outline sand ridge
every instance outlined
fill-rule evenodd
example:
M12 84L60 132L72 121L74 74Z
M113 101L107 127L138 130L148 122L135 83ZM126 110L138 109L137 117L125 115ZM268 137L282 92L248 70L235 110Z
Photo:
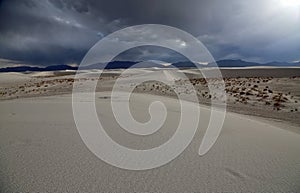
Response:
M227 113L223 129L219 138L209 153L201 157L197 153L210 114L208 107L201 108L201 119L199 128L192 142L184 152L172 162L156 169L143 171L130 171L117 168L109 165L95 157L84 145L77 131L73 120L71 104L71 95L50 96L0 101L0 115L1 122L0 133L0 173L6 175L1 175L1 190L5 192L31 191L42 192L46 191L55 192L156 192L225 192L249 192L295 192L299 191L298 181L299 177L300 149L300 135L256 120L255 117L245 117L237 114ZM110 111L109 92L98 92L96 96L96 104L99 117L108 128L109 135L121 145L138 148L147 148L161 144L172 134L172 127L163 128L154 135L147 138L140 138L125 132L116 124ZM161 96L135 93L131 102L133 114L142 119L146 118L145 108L152 100L161 100L170 110L170 117L166 120L169 126L175 124L179 113L176 100Z
M245 114L280 120L290 123L296 126L300 125L300 92L299 86L300 82L300 77L285 77L289 75L283 73L281 69L277 69L282 78L266 77L255 77L255 72L253 77L246 78L242 77L235 77L236 73L233 68L231 77L224 78L225 86L225 90L227 94L227 106L229 111ZM1 84L0 91L0 100L29 97L57 95L71 93L73 88L74 81L84 82L89 81L98 81L97 91L110 91L115 81L124 70L105 70L98 80L99 72L95 71L82 72L77 80L74 80L74 75L66 74L64 72L57 72L29 73L25 74L19 73L2 73L0 79ZM198 101L202 104L210 105L212 97L209 92L207 82L204 78L195 77L196 70L191 69L187 70L179 70L178 72L183 72L189 77L191 82L197 91ZM129 73L126 73L126 77L129 77L134 83L134 79L139 79L148 76L162 76L167 74L169 78L176 77L176 84L181 85L186 84L181 79L176 70L172 69L163 70L153 69L130 69ZM137 85L135 92L145 93L157 95L162 95L177 98L172 88L159 82L152 81ZM182 93L189 93L189 90L181 90ZM255 69L251 68L252 74ZM15 79L16 75L20 78ZM229 75L227 70L227 77Z

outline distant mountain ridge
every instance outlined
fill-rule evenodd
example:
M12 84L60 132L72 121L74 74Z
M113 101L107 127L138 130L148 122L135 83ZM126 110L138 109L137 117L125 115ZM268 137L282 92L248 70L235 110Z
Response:
M189 61L178 62L172 63L172 65L167 66L153 62L155 61L143 62L142 63L135 61L113 61L109 63L105 68L105 64L99 63L101 64L94 64L79 68L83 70L100 69L114 69L125 69L129 68L134 65L140 63L136 68L154 68L152 67L161 68L175 68L173 67L182 68L191 68L195 67L195 64ZM216 62L219 67L260 67L264 66L273 67L271 66L278 67L293 67L300 66L300 62L296 63L280 62L272 62L261 64L262 63L249 62L241 60L221 60ZM31 72L38 71L47 71L70 70L77 70L78 68L77 66L61 65L51 65L53 66L41 67L24 66L10 67L0 68L0 72L20 72L33 71ZM213 67L213 64L206 64L208 65L203 65L203 67Z
M272 62L266 63L260 64L262 63L249 62L241 60L221 60L216 62L219 68L220 67L259 67L266 66L270 67L274 66L275 67L288 67L299 66L300 68L300 62L296 63L280 62ZM179 68L179 67L184 68L195 67L194 63L188 61L186 62L181 62L173 63L172 65ZM204 65L202 66L205 67L214 67L215 65L211 63L210 64Z
M77 70L77 67L73 67L68 65L52 65L54 66L41 67L23 66L12 67L0 68L0 72L20 72L33 71L31 72L40 71L50 71L67 70Z
M280 62L271 62L260 64L262 63L249 62L241 60L222 60L217 62L219 67L249 67L260 66L264 66L273 67L271 66L278 67L288 67L299 66L300 68L300 62L296 63Z

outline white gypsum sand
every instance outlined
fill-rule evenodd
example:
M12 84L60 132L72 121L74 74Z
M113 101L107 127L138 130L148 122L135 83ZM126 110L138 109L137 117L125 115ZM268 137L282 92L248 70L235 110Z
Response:
M73 119L71 99L70 95L55 96L8 100L0 101L0 186L2 191L7 192L127 192L239 192L296 192L300 190L299 182L300 172L300 135L286 130L287 124L280 128L257 121L255 117L247 117L237 114L227 113L222 133L213 147L205 156L199 157L198 150L209 117L209 108L201 107L201 124L192 142L180 156L171 162L163 166L152 170L140 171L129 171L114 167L98 159L83 143L78 133ZM140 149L144 149L158 145L167 140L174 131L171 127L163 128L152 136L139 138L126 132L119 127L110 111L110 101L108 92L102 92L96 94L96 104L99 117L107 128L107 132L114 140L123 145ZM136 119L140 121L145 121L149 119L147 112L149 103L154 100L159 100L165 103L169 112L166 122L175 125L179 115L177 100L165 97L142 94L133 94L131 102L131 110Z

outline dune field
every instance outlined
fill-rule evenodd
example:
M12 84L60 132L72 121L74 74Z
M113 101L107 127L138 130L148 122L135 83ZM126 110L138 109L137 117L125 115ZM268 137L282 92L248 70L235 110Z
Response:
M279 75L275 77L265 76L236 77L234 73L230 76L228 71L224 80L228 107L222 131L217 141L210 151L203 156L198 156L198 150L210 117L210 96L205 79L193 77L193 69L182 70L190 79L195 89L200 104L190 101L184 102L201 109L200 123L197 131L190 144L181 155L169 163L158 168L142 171L133 171L121 169L110 165L97 158L85 145L81 139L75 125L72 110L72 87L74 82L83 83L97 80L97 73L84 72L74 80L74 73L55 72L29 73L25 74L15 73L3 73L0 77L0 182L1 192L137 192L299 192L300 166L300 112L300 91L299 86L300 76L290 76L278 70ZM107 70L101 75L97 86L95 98L98 117L106 127L107 134L118 143L124 146L136 149L146 149L158 146L166 141L174 134L180 115L180 106L172 88L155 81L146 82L137 86L131 96L130 105L133 116L140 122L149 120L148 107L152 101L160 101L164 103L168 113L166 121L160 130L151 135L139 137L123 130L115 120L110 104L112 86L122 71L118 70ZM127 75L132 79L152 73L160 77L162 71L147 69L135 69ZM162 73L171 75L177 72L169 71ZM123 103L121 94L118 102ZM181 79L177 77L175 81L180 83ZM249 72L256 72L252 68Z

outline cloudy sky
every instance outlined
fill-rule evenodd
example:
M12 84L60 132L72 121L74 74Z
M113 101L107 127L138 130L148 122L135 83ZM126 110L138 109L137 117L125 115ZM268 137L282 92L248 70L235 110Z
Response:
M172 26L188 32L204 43L216 60L225 59L240 59L257 62L280 61L286 61L290 62L300 60L300 0L187 0L5 0L0 2L0 58L22 61L41 65L78 63L90 47L102 38L115 31L133 25L154 23ZM144 48L125 52L129 55L122 58L129 59L135 54L135 59L152 58L172 58L173 52L163 49ZM161 40L157 37L159 41L166 41L162 38Z

